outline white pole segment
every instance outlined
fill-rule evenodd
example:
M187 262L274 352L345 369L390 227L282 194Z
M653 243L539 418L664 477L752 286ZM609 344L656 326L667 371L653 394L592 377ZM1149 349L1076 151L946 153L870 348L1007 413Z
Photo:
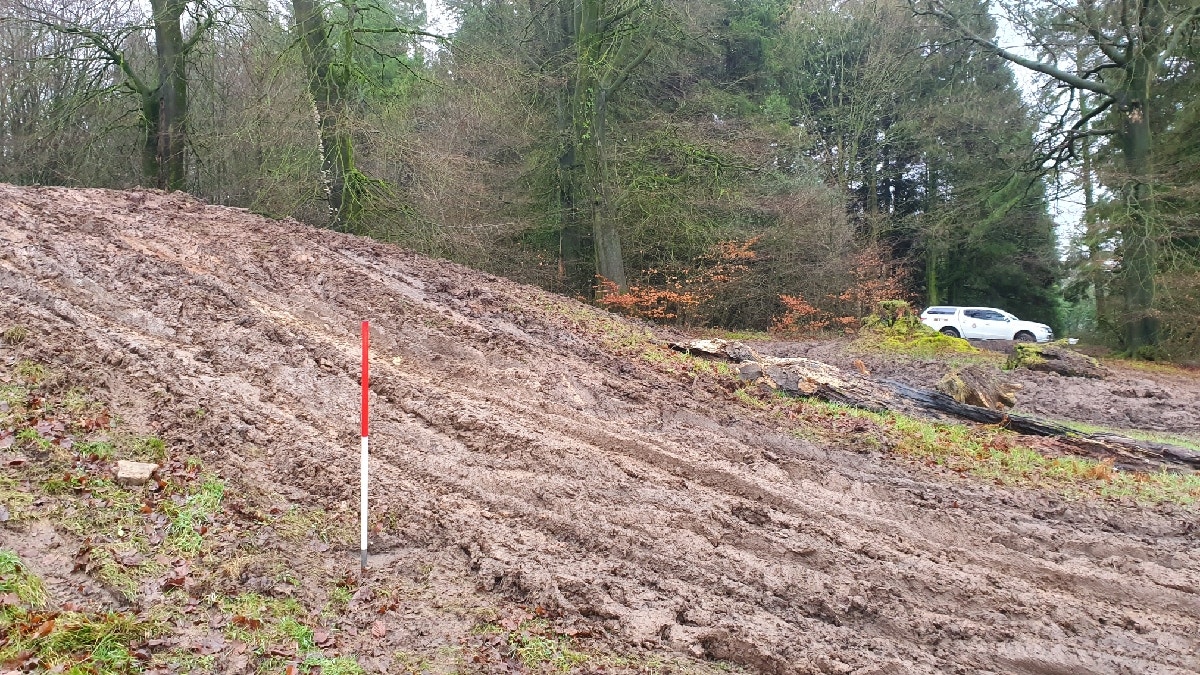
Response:
M361 439L360 472L360 540L361 568L365 570L367 563L368 535L368 437L364 435Z

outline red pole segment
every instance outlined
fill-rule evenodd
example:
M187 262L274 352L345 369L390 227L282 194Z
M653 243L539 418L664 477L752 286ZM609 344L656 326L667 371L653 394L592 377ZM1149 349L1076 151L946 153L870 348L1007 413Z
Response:
M369 389L369 322L364 320L361 324L361 342L362 360L361 387L361 437L367 437L369 428L369 415L368 411Z

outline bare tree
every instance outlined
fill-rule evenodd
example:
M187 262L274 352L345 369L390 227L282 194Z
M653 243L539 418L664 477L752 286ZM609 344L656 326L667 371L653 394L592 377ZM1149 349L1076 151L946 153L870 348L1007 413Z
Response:
M143 131L142 182L167 189L182 189L185 184L185 156L187 148L187 58L217 19L219 9L203 2L188 0L152 0L150 17L141 16L137 3L127 2L123 4L57 3L26 0L16 5L12 21L45 28L77 39L56 56L69 57L66 62L90 63L102 62L120 73L117 88L137 97L140 113L139 121ZM139 68L138 61L130 52L137 41L151 35L155 51L153 68Z

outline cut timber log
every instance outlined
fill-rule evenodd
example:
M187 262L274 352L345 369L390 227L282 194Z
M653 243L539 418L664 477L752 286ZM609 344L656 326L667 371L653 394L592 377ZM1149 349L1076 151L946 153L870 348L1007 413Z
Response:
M955 368L940 380L935 387L940 392L948 395L958 402L998 410L1002 410L1013 407L1016 402L1016 392L1023 388L1018 384L1007 382L1000 371L993 367L989 369L979 365L969 365L964 367Z
M743 344L721 340L704 340L691 343L674 343L669 346L679 351L742 363L744 372L758 372L753 368L744 368L753 363L761 368L760 381L767 386L790 395L838 403L874 412L895 412L927 419L943 420L949 417L998 426L1023 434L1056 438L1079 454L1111 461L1120 469L1155 470L1167 465L1200 469L1200 453L1159 443L1141 441L1111 434L1086 434L1061 424L1032 417L963 403L942 392L914 387L895 381L877 382L860 374L808 358L779 358L759 355Z

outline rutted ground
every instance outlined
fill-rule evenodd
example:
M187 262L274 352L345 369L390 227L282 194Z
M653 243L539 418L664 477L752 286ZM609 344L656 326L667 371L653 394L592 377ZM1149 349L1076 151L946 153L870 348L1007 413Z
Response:
M496 652L480 625L517 626L540 615L587 656L556 664L594 670L707 670L714 660L768 673L1188 673L1200 670L1200 556L1195 509L1073 502L1040 491L997 488L900 463L884 454L818 447L787 432L776 417L737 403L731 380L678 374L629 352L651 334L562 298L380 243L200 204L183 195L0 186L0 326L25 325L31 335L17 346L0 346L0 361L45 363L109 404L129 429L163 438L174 458L198 458L226 487L203 554L188 563L196 612L171 618L176 635L152 650L225 639L207 653L215 670L254 667L206 598L251 590L306 606L329 655L350 655L369 670L400 672L428 667L483 671L527 666ZM373 320L374 421L372 432L375 529L370 587L320 615L345 589L337 581L355 568L358 320ZM77 537L36 518L0 527L0 547L15 551L48 582L56 600L98 609L124 600L71 564ZM135 609L161 598L153 583L133 596ZM292 571L264 580L266 561ZM18 480L25 464L3 470ZM326 544L309 533L327 527Z

